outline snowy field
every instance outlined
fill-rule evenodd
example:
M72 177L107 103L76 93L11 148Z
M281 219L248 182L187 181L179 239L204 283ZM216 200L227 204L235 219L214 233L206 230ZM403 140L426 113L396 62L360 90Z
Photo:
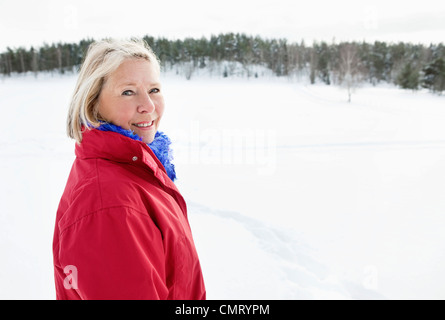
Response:
M189 81L172 74L164 77L163 82L167 108L161 129L172 137L178 177L177 185L188 203L189 217L205 278L209 299L445 299L445 98L422 91L412 92L386 86L358 88L349 105L345 89L320 85L312 86L284 79L255 79L194 77ZM56 209L74 157L74 143L65 136L65 121L68 102L76 80L74 75L41 75L37 78L31 75L0 79L1 134L0 139L0 299L55 299L52 259L52 240Z

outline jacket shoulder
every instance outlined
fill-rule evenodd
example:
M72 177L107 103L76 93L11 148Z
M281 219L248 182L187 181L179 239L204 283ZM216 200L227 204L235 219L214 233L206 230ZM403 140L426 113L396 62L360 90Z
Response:
M143 198L147 196L150 192L149 190L155 188L149 180L150 174L140 178L137 171L141 169L127 164L119 164L114 162L101 159L91 159L89 160L76 160L69 178L67 184L66 188L61 200L58 211L60 232L68 226L91 214L101 213L103 209L114 207L130 208L142 213L147 213L146 202Z

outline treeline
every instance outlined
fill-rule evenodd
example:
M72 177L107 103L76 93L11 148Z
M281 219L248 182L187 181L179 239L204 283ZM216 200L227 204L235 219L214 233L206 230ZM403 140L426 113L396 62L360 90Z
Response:
M334 43L318 42L308 45L303 41L299 43L291 43L284 39L266 39L240 34L229 33L212 36L208 38L175 40L145 36L144 38L160 58L164 68L182 67L186 69L184 74L189 80L195 70L224 65L223 69L217 69L220 75L226 77L242 70L243 74L249 77L259 77L258 67L266 68L271 74L282 77L307 77L311 83L319 82L344 85L349 88L364 82L375 84L382 82L393 83L403 88L415 90L423 87L439 93L445 91L445 47L442 43L426 46L421 44L376 42L372 43L360 42L350 42ZM81 65L86 50L93 39L87 39L76 43L66 43L46 44L39 48L7 48L6 52L0 53L0 74L9 76L13 73L19 73L49 71L62 73L75 70Z

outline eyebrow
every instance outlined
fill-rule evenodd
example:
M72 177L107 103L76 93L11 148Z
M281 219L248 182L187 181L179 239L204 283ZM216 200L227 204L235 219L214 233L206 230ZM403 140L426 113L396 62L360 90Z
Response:
M118 84L119 89L120 87L131 86L138 86L138 84L134 82L129 81L131 82L126 82L119 85ZM159 83L161 82L152 82L154 83L149 83L149 87L153 87L162 85Z

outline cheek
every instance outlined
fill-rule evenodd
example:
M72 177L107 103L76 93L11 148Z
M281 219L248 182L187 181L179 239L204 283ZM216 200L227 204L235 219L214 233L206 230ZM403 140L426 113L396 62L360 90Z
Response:
M124 105L115 103L110 99L102 99L99 104L98 109L100 115L103 119L116 125L120 126L125 129L129 129L130 128L129 124L133 115L130 108L129 108Z
M131 127L131 123L134 117L134 112L133 112L128 108L119 108L119 109L115 111L115 115L114 117L117 124L126 129L128 129Z
M157 112L160 118L163 114L165 109L165 103L163 97L160 97L156 103Z

